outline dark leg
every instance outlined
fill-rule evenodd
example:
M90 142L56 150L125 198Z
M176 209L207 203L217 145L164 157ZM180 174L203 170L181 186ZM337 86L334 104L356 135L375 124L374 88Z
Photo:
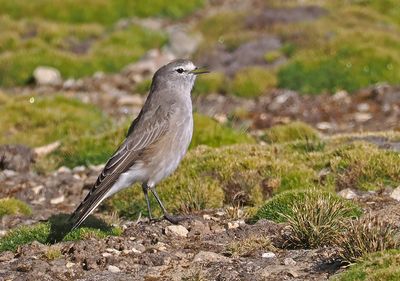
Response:
M163 212L164 216L165 219L174 224L178 224L182 219L182 218L175 217L169 214L166 210L157 193L154 186L149 188L150 189L157 201L159 205Z
M148 212L148 216L149 220L152 220L152 216L150 204L148 196L148 186L145 184L143 184L142 187L144 195L146 200Z

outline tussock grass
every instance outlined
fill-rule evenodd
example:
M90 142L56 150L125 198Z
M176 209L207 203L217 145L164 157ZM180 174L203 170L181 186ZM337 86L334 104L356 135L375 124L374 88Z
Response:
M368 214L358 219L350 221L346 224L344 235L339 238L338 243L342 250L340 255L342 260L345 262L351 263L357 261L359 258L371 253L376 252L399 248L400 244L400 232L399 228L395 226L393 222L389 222L382 219L375 215Z
M0 199L0 218L6 215L30 215L32 212L31 208L25 203L17 199L13 198L4 198Z
M303 201L301 200L295 201L291 207L292 213L281 214L287 223L290 234L286 236L285 246L292 248L315 248L325 246L334 245L336 240L343 234L343 229L347 221L346 218L352 218L360 215L361 211L356 206L333 194L328 193L316 192L312 195L310 193L314 191L309 191L310 196Z
M277 125L272 127L266 131L263 137L264 140L270 143L283 142L287 142L299 140L300 141L311 141L309 142L320 140L319 133L313 128L307 124L303 122L299 121L295 121L288 124L282 125Z

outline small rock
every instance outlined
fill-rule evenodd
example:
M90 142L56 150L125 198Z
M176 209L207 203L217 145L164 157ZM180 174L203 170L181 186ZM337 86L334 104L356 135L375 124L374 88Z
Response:
M166 244L162 242L157 242L157 245L156 243L155 248L159 251L165 252L167 249Z
M0 256L0 262L3 262L8 261L14 258L14 253L10 251L5 251L7 252L3 252Z
M78 167L74 167L72 171L74 173L80 173L85 172L86 169L85 166L76 166Z
M204 220L211 220L211 216L207 214L204 214L203 217Z
M71 173L71 169L65 166L61 166L57 171L59 173Z
M262 254L262 258L275 258L276 256L276 254L272 252L266 252Z
M70 268L74 266L76 264L72 262L67 262L66 265L67 268Z
M354 116L355 121L361 123L365 122L373 118L372 114L368 113L355 113Z
M240 226L238 221L233 221L235 222L228 222L227 224L227 228L230 229L234 229L239 227Z
M107 268L108 271L113 273L117 273L121 271L117 266L109 265Z
M339 192L338 191L338 195L346 199L353 199L357 197L357 195L352 189L348 188L347 188L345 189L344 189Z
M33 73L33 77L37 85L57 85L61 83L62 81L60 72L56 68L45 66L40 66L35 69Z
M39 192L45 187L43 185L40 185L33 187L32 190L36 195L40 193Z
M142 97L139 95L124 95L118 99L118 105L123 106L142 106L144 101Z
M368 103L362 103L358 105L357 108L358 111L363 112L369 111L370 107Z
M174 236L187 237L188 231L184 226L180 225L170 225L165 228L165 234L168 236Z
M400 201L400 186L398 186L398 187L394 189L390 195L390 197L398 201Z
M59 141L57 141L46 145L34 148L34 152L37 156L42 157L47 155L56 150L61 144L61 142Z
M193 260L193 262L200 262L204 263L215 262L229 262L230 260L230 259L226 257L216 253L212 252L205 251L201 251L197 254L196 254Z
M4 145L0 145L0 170L11 170L19 172L25 172L29 171L31 165L34 161L35 156L32 150L28 147L21 145L15 145L8 144Z
M62 203L65 199L64 195L61 195L61 196L51 199L50 202L53 206L54 205Z
M283 265L291 266L296 265L296 261L295 261L291 258L285 258L283 262L285 264Z
M110 257L113 255L111 253L105 252L101 254L103 255L101 256L106 257Z
M334 127L331 123L327 122L320 122L316 124L317 129L322 130L330 130L334 128Z
M217 213L216 211L216 215L221 217L226 215L226 212L222 211L218 211Z

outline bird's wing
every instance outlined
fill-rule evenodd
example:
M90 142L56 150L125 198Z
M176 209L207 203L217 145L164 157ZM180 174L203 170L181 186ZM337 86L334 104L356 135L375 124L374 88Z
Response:
M148 114L141 114L135 119L130 128L126 139L107 162L96 182L85 198L71 216L71 220L73 223L71 230L77 228L98 205L104 200L107 193L117 181L120 175L128 170L140 158L140 154L149 146L158 141L165 133L168 129L171 115L174 113L173 106L168 106L169 110L165 110L160 106Z

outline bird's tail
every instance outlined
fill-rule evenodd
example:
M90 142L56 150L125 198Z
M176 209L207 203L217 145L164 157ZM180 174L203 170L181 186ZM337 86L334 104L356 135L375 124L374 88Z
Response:
M69 219L70 229L69 231L72 231L80 226L86 219L94 210L106 197L106 192L101 192L103 193L93 194L88 194L84 200L71 215Z

